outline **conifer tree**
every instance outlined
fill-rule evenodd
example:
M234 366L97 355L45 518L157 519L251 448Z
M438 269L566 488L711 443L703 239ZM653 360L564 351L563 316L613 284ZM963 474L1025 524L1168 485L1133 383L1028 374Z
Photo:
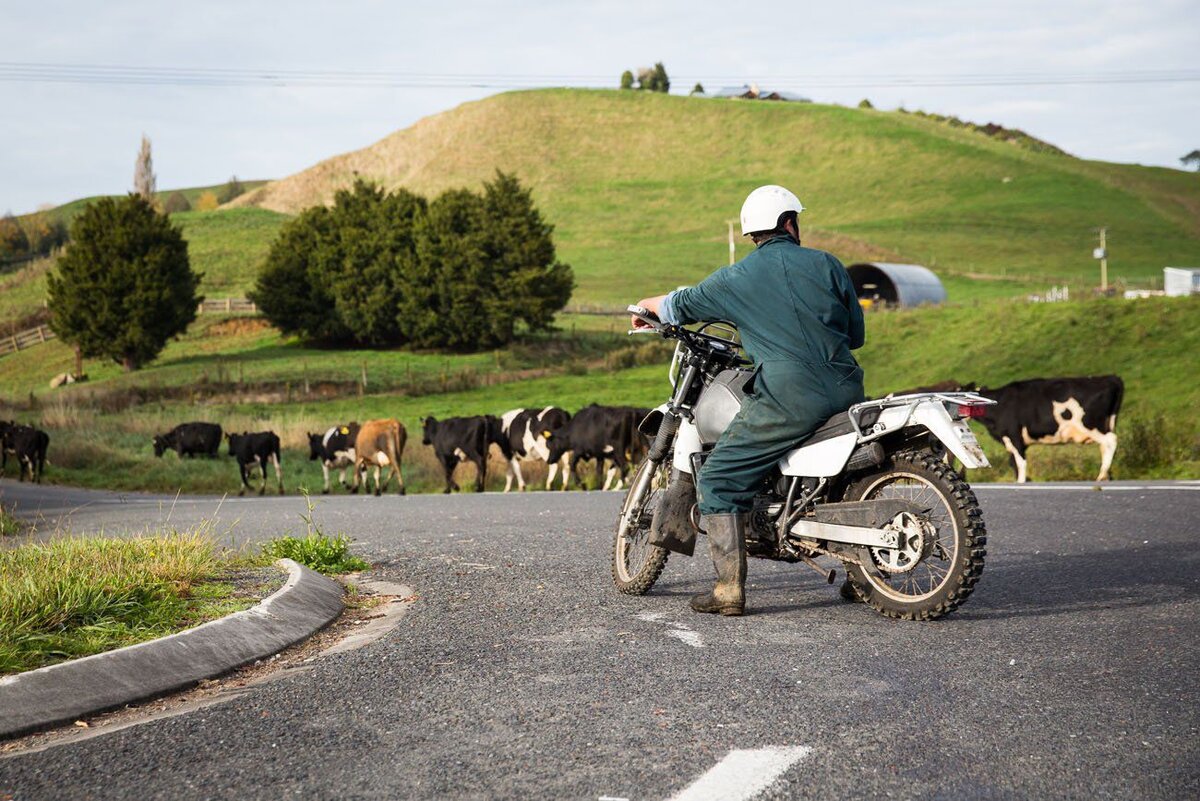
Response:
M186 242L178 228L141 196L133 193L123 198L104 198L90 205L71 225L71 244L48 277L49 305L52 316L51 327L65 343L76 345L85 358L110 358L131 371L153 360L172 337L182 333L194 319L201 297L196 292L201 277L190 269Z

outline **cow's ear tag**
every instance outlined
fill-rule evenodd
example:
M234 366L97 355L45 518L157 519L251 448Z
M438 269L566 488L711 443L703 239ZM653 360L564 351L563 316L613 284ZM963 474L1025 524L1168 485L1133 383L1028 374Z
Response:
M552 435L552 432L548 430L544 430L546 431L543 431L543 437L546 439L550 439Z
M349 433L349 428L345 426L344 426L340 428L340 433L345 435Z

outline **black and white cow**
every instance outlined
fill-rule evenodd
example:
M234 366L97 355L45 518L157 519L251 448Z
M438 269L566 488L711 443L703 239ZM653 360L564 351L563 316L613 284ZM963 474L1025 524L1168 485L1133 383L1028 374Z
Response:
M339 483L348 490L350 486L346 480L346 472L354 466L356 459L355 443L359 428L358 423L352 422L347 425L334 426L322 434L307 433L310 449L310 460L321 460L323 474L323 494L328 494L330 490L330 470L339 470Z
M995 389L979 388L979 394L996 401L996 406L985 407L979 420L993 437L1004 445L1010 454L1018 484L1028 479L1026 449L1031 444L1097 443L1101 450L1101 466L1097 481L1108 480L1118 441L1115 431L1116 419L1123 401L1124 383L1116 374L1093 377L1073 377L1017 381Z
M470 461L477 466L476 492L483 492L486 479L489 446L494 443L500 448L506 459L511 459L511 449L503 434L501 420L491 415L449 418L440 421L430 416L423 420L423 444L432 446L445 474L446 485L444 494L460 488L453 479L453 473L459 463Z
M280 439L273 431L255 433L229 434L225 435L229 443L229 455L234 456L238 463L243 486L238 496L244 495L246 490L251 488L247 479L254 465L261 467L262 481L258 494L264 495L267 477L267 464L271 463L274 467L280 496L284 494L280 461Z
M154 436L153 441L155 456L160 458L167 449L175 450L180 458L201 455L213 458L218 456L222 435L221 425L204 422L189 422L177 426L165 434Z
M558 461L569 454L570 470L578 486L583 486L575 470L579 461L592 459L596 460L596 484L600 485L603 476L603 489L621 488L630 461L634 458L637 439L642 435L636 431L637 411L629 407L611 407L592 404L579 411L565 424L559 428L543 432L549 451L548 460ZM605 474L604 466L606 461L611 461L612 465Z
M503 414L500 419L502 432L509 445L508 467L504 492L510 492L515 477L520 491L525 491L526 484L521 467L522 461L539 460L548 464L546 489L550 490L557 474L561 471L561 489L567 489L569 478L569 454L563 453L557 461L549 461L550 450L543 436L544 432L562 428L572 416L563 409L550 406L542 409L514 409Z
M9 454L15 455L18 466L18 480L23 481L27 471L32 482L40 483L44 472L49 442L48 433L30 426L17 424L12 421L0 422L0 476L5 471Z

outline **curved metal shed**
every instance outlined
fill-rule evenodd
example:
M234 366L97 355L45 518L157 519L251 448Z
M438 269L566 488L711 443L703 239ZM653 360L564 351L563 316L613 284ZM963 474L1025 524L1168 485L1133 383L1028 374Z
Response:
M938 305L944 303L947 297L945 289L935 274L921 265L876 262L872 263L856 263L847 268L859 299L876 303L885 303L905 307L911 307L926 304Z

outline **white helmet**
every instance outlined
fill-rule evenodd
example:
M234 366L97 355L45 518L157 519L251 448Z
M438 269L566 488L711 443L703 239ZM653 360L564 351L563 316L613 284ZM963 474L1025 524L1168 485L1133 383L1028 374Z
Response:
M799 199L789 189L776 185L765 185L753 190L745 200L741 209L741 229L744 236L754 233L773 230L777 227L780 215L791 210L800 214L804 209Z

